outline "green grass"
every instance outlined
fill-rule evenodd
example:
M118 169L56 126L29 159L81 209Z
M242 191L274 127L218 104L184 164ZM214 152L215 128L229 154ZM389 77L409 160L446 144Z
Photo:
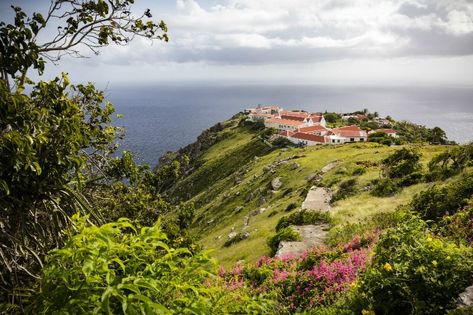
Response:
M338 146L318 146L272 150L259 139L256 132L247 127L234 125L222 131L222 140L211 147L201 156L199 168L181 182L177 189L189 196L189 202L194 202L197 208L195 221L192 226L192 230L200 239L201 244L206 248L213 249L213 254L222 265L229 266L240 260L251 262L261 256L269 253L269 248L266 244L268 238L275 234L275 226L281 217L288 214L285 210L290 203L295 203L300 206L310 185L307 180L308 176L318 171L330 162L339 161L339 165L324 176L322 184L335 189L340 181L355 177L360 188L364 187L380 175L379 162L400 147L387 147L372 143L349 144ZM385 198L374 197L363 191L352 197L338 201L334 205L331 213L335 223L356 222L363 221L375 214L393 211L400 205L407 204L414 194L424 189L427 184L419 184L404 189L393 197ZM250 224L244 231L250 233L250 237L229 247L223 246L233 228L236 233L243 231L245 216L250 216ZM432 157L446 148L441 146L418 146L418 150L422 153L422 162L425 166ZM280 177L284 185L276 192L271 194L270 183L274 177ZM274 168L274 173L267 171L271 164L290 157L296 157ZM251 212L262 207L266 208L266 212L252 217ZM368 165L363 175L356 175L355 169ZM239 213L234 212L235 207L243 207ZM295 170L292 163L296 163L300 166ZM293 190L285 195L284 191L289 188ZM248 198L251 193L254 198Z

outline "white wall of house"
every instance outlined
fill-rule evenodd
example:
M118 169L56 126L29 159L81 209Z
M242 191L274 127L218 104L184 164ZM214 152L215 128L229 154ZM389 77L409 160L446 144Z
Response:
M300 144L309 146L318 145L322 145L326 143L312 141L308 140L291 137L287 137L288 140L295 144Z

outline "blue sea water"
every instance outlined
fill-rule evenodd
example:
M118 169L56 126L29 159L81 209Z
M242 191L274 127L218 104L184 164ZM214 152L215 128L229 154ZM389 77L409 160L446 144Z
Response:
M174 150L193 142L202 131L216 123L224 120L247 107L251 107L261 104L276 104L288 109L304 109L310 111L325 111L348 112L367 108L371 111L378 111L382 116L389 115L398 120L404 119L431 127L438 126L445 130L450 139L462 143L473 141L473 87L398 87L288 86L241 85L237 86L212 85L157 85L144 87L112 87L107 89L107 95L117 108L117 112L123 114L124 118L118 120L117 124L126 128L126 137L119 149L134 151L139 161L154 165L165 152Z

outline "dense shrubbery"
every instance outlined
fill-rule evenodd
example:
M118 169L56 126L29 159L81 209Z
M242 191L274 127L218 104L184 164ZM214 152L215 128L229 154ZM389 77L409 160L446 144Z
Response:
M429 172L426 177L430 180L438 180L445 179L458 174L462 171L467 167L472 165L473 157L473 143L465 146L459 146L449 149L434 157L428 164Z
M446 214L453 214L461 207L467 204L467 200L473 196L473 172L465 174L454 182L445 186L433 186L426 190L416 195L411 202L412 209L417 212L422 218L430 220L436 220Z
M331 221L330 216L328 212L315 211L301 210L281 218L276 226L276 232L291 225L307 225L321 223L330 223Z
M393 138L384 132L375 132L377 133L373 133L368 136L368 141L370 142L374 142L389 146L393 144L394 143Z
M271 255L275 255L279 247L280 242L283 241L301 241L302 239L298 231L297 231L293 228L289 226L282 228L278 229L276 234L268 240L268 245L271 251Z
M251 287L254 294L258 294L271 292L275 293L274 298L279 303L277 307L279 314L292 314L296 312L316 312L319 308L328 306L335 302L352 287L359 275L366 267L368 260L367 249L360 244L360 238L356 237L350 242L331 251L323 247L310 250L300 257L293 257L289 256L277 258L261 257L255 265L237 265L234 269L229 271L221 270L220 275L229 286L236 287ZM371 245L366 242L365 246Z
M332 202L333 202L353 196L359 191L357 184L357 180L353 178L341 182L338 186L338 190L335 193L332 198Z
M421 166L419 162L421 156L415 151L407 148L403 148L396 151L392 154L382 161L382 178L372 181L372 189L371 193L375 196L382 197L386 197L394 195L397 192L403 187L412 185L418 183L422 180L423 176L421 172Z
M473 253L471 248L459 246L436 238L431 235L422 220L411 218L410 220L386 231L377 244L372 264L362 279L361 283L360 294L377 314L443 314L449 309L454 307L456 298L463 289L470 284L473 274Z
M202 252L193 254L186 248L172 249L167 243L167 239L159 225L139 229L124 219L98 227L85 225L85 219L76 220L77 234L71 237L63 248L53 251L48 255L47 262L37 288L38 292L28 311L35 313L63 313L74 314L97 313L120 313L133 314L144 313L175 314L192 313L205 314L258 312L268 311L269 304L266 300L255 297L254 301L241 291L236 295L212 283L211 275L216 273L216 268L208 256Z

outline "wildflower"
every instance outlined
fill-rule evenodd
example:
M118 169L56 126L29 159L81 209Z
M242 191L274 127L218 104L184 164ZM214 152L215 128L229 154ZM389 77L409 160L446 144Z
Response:
M385 270L389 272L393 270L392 266L388 263L385 263L385 265L383 267Z
M446 260L451 260L451 258L452 257L448 256L447 255Z
M376 314L372 311L363 309L362 311L362 315L373 315Z
M430 237L428 237L427 240L427 242L432 242L433 239Z
M438 264L436 260L433 260L432 263L434 266L438 266L436 265Z

